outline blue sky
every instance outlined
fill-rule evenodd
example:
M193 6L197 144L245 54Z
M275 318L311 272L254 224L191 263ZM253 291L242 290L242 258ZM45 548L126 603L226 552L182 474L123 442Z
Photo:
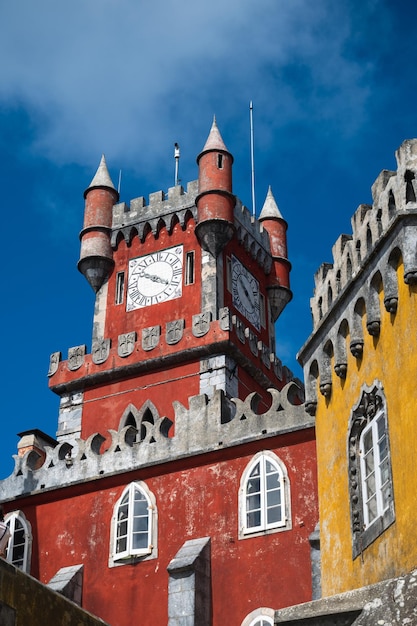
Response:
M234 192L250 207L249 100L254 102L256 190L258 214L270 183L281 211L289 224L288 236L294 298L277 323L278 356L298 375L302 375L294 356L311 332L309 301L313 291L313 275L321 263L331 261L331 247L341 231L351 233L350 218L359 204L371 202L370 188L381 169L395 169L394 152L404 139L417 136L417 7L408 0L161 0L72 0L71 4L49 0L0 2L0 164L3 276L1 317L3 360L1 478L12 472L18 432L35 427L55 436L59 399L46 387L49 353L85 343L90 351L94 294L76 268L83 215L83 192L92 179L103 151L115 184L122 169L121 200L126 201L174 185L173 143L181 145L180 175L184 184L198 177L195 159L205 142L215 113L224 141L234 156Z

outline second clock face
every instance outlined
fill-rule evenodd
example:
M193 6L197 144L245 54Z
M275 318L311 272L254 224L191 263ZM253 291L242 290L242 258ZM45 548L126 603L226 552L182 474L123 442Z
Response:
M249 322L251 322L256 329L260 331L260 306L259 283L254 277L242 264L238 259L232 256L232 294L233 304L239 312L243 314Z
M177 298L182 295L183 253L183 245L156 252L129 260L129 270L126 311L128 311L156 304Z

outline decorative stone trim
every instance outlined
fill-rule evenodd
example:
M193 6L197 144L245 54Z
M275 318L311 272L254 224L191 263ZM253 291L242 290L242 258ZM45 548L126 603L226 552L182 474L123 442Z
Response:
M92 350L92 359L93 363L97 364L101 364L105 362L109 356L111 344L111 339L101 339L97 340L93 343Z
M57 351L59 352L55 352L50 355L50 360L48 372L48 377L52 376L56 373L58 369L59 363L61 360L61 352Z
M135 331L126 333L119 335L118 340L118 355L123 358L130 356L134 352L137 335Z
M195 337L201 337L207 334L210 328L211 316L210 311L205 313L201 313L196 315L193 315L192 320L192 332Z
M144 351L149 351L154 349L159 343L161 332L161 327L158 325L149 327L142 330L142 347Z
M83 365L85 357L86 351L86 346L84 345L73 347L68 349L68 358L67 365L69 370L74 371L78 369Z
M69 438L55 446L45 446L45 459L43 465L35 470L31 465L29 451L22 457L15 455L15 467L12 475L0 482L0 501L13 500L17 494L23 495L93 480L119 473L209 452L286 433L314 427L314 420L306 417L306 412L303 404L298 404L300 388L291 381L280 391L270 388L271 406L265 413L259 414L257 410L260 398L254 391L244 400L236 399L229 401L221 390L216 390L210 400L204 395L190 397L188 408L177 402L173 404L175 416L175 434L171 437L172 421L167 417L160 417L155 406L152 411L153 423L143 420L146 411L136 410L135 417L137 428L127 425L118 431L108 430L112 441L105 451L101 450L105 437L99 433L92 434L86 441L78 437ZM140 438L136 437L139 430L142 434Z
M182 339L184 330L185 323L185 319L177 319L166 324L166 343L169 345L174 345L178 343Z

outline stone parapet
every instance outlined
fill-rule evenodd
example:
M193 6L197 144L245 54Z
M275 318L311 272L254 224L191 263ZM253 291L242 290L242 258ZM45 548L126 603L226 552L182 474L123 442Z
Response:
M129 246L133 237L137 236L142 240L151 231L155 236L164 225L170 232L175 224L179 222L183 227L190 216L197 220L197 210L195 202L198 191L198 180L188 183L186 192L181 185L170 188L166 195L162 190L150 194L148 206L143 196L131 200L130 205L121 202L113 207L113 217L111 243L113 247L117 247L119 240L124 239Z
M253 392L244 400L228 400L222 391L217 390L210 400L204 394L189 398L188 408L177 402L173 404L175 415L175 434L171 436L171 421L166 417L155 415L153 423L143 420L137 427L127 426L118 431L109 430L110 444L101 433L92 434L86 441L79 438L68 439L53 447L45 447L46 457L42 466L34 470L27 453L23 458L15 454L15 467L12 475L0 482L0 501L14 500L17 494L21 496L63 487L101 478L136 469L218 451L230 447L314 427L314 421L306 413L303 405L299 403L299 387L293 381L280 390L270 389L271 407L261 415L256 412L260 396ZM103 449L105 440L107 449Z

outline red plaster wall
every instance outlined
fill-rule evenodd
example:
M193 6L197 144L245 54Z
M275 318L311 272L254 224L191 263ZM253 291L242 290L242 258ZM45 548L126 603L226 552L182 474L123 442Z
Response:
M151 401L159 413L159 417L167 417L174 423L174 415L173 402L176 400L188 406L188 397L199 394L199 362L181 364L180 366L150 372L135 378L108 384L102 387L86 390L84 397L81 437L84 439L98 431L105 437L108 429L118 430L122 416L127 407L132 403L138 411L147 400ZM170 431L171 437L175 430Z
M191 328L192 316L201 312L201 249L194 232L195 222L191 219L187 223L185 231L183 231L180 224L175 225L171 234L163 226L156 240L153 234L149 233L143 243L135 235L129 248L123 240L114 253L115 268L109 280L106 320L104 336L112 338L116 343L118 335L134 330L138 331L144 328L160 324L165 333L165 324L179 318L185 318L186 327ZM129 260L140 256L182 244L184 248L184 265L186 253L192 249L195 253L195 282L191 285L183 285L182 292L182 297L132 311L126 312L126 294L128 275ZM121 271L125 271L125 296L123 304L115 305L116 281L116 274Z
M42 495L36 510L22 507L34 528L34 553L32 573L45 582L49 581L59 568L74 564L84 563L83 606L115 626L131 626L133 614L136 624L167 624L168 578L166 567L186 540L206 536L212 538L212 570L213 626L239 625L248 613L260 606L277 608L309 600L311 596L309 535L313 530L318 518L316 495L315 450L312 430L217 453L216 457L200 457L161 467L134 471L129 474ZM254 454L268 444L287 466L291 489L292 530L238 540L238 492L242 473ZM111 519L114 506L124 488L133 480L144 480L155 496L158 510L158 558L131 565L109 568L108 563ZM190 466L197 461L202 465Z

